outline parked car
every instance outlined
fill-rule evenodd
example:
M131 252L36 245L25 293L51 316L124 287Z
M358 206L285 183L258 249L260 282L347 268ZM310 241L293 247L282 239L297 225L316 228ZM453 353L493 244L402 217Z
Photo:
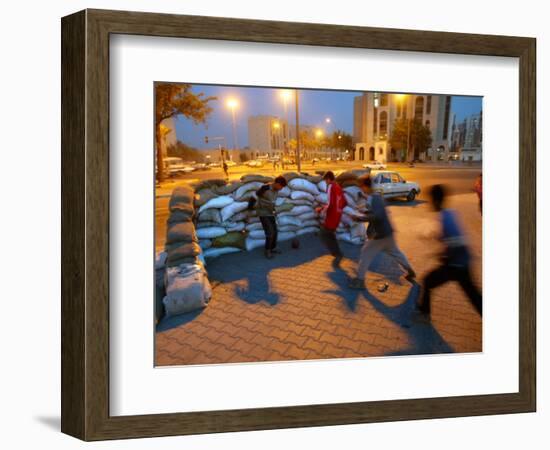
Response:
M187 165L184 163L182 158L176 157L165 157L163 161L166 172L170 175L176 175L180 173L189 173L195 170L192 166Z
M212 162L211 164L210 162L208 166L211 168L217 168L221 167L221 163L219 162Z
M197 170L208 170L211 168L205 163L195 163L193 167Z
M368 168L374 170L383 170L387 169L387 165L379 161L371 161L363 165L364 168Z
M228 167L232 167L237 165L234 161L230 160L226 160L225 162Z
M247 162L246 165L250 167L262 167L263 165L263 161L257 160L251 160Z
M404 197L408 202L412 202L421 191L420 186L415 182L408 182L402 178L400 174L396 172L382 171L371 175L373 182L373 188L382 194L384 198L393 198Z

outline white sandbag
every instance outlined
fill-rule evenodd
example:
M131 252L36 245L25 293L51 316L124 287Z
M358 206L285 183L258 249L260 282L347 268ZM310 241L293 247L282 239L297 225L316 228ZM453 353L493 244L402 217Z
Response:
M242 222L226 222L222 223L222 226L224 226L228 232L235 232L235 231L239 232L245 229L245 223L241 221Z
M307 199L300 199L294 200L290 199L292 200L288 200L289 203L296 206L296 205L300 206L302 205L311 206L311 207L313 206L313 202L311 200Z
M181 314L206 307L212 295L212 290L204 269L200 264L186 264L176 267L166 269L166 295L163 300L167 317Z
M282 232L278 234L277 240L280 242L281 242L293 239L295 236L296 238L296 233L294 232L289 232Z
M275 201L275 206L280 206L284 204L285 202L285 198L283 197L277 197Z
M342 233L337 233L336 236L337 239L340 240L356 245L359 245L363 243L362 239L358 238L352 238L349 232L346 232Z
M327 190L327 185L325 180L321 180L317 185L318 189L322 192L326 192Z
M307 213L310 213L314 211L313 207L308 205L297 205L290 211L292 215L297 216Z
M278 192L278 196L281 197L290 197L291 193L291 191L289 187L287 185L280 190Z
M261 222L252 222L254 223L250 223L246 224L245 229L248 231L258 230L262 230L263 228Z
M199 214L205 210L213 208L220 209L234 202L234 200L231 196L225 195L214 198L213 198L207 202L199 208Z
M249 237L247 237L245 243L247 252L248 251L250 251L256 248L265 246L265 239L256 239Z
M203 239L199 241L199 245L203 251L211 247L212 245L212 240L208 239Z
M343 213L348 215L352 217L364 217L364 215L355 209L348 205L343 209Z
M281 226L290 225L301 226L301 221L293 216L284 216L282 217L278 217L277 220L278 225Z
M288 182L288 185L292 190L303 191L307 192L313 195L319 195L319 190L315 184L305 179L298 178L294 178Z
M279 232L294 232L302 228L295 225L286 225L279 228L278 229Z
M319 231L319 227L311 226L307 227L302 228L296 232L296 235L301 235L306 234L315 233Z
M233 193L233 197L238 200L239 200L246 194L251 191L256 191L264 184L261 182L249 182L240 187Z
M341 217L340 223L349 226L351 226L357 223L350 215L344 213Z
M320 222L316 219L313 219L309 220L303 221L302 225L304 228L311 227L318 227L320 226Z
M348 186L342 189L347 193L349 194L357 201L360 196L362 195L362 191L360 187L356 186Z
M232 216L247 209L248 205L248 203L246 202L242 202L234 201L221 209L221 216L222 222L224 222L230 218Z
M259 218L260 217L254 216L249 216L247 219L247 223L259 223L261 222Z
M323 204L327 204L328 202L328 194L324 192L322 192L314 198L318 202Z
M265 239L265 233L263 229L263 228L261 229L251 230L249 233L249 237L253 239Z
M357 209L357 204L355 198L350 193L344 192L344 196L346 200L348 206L354 209Z
M212 239L221 236L225 235L228 231L226 229L220 226L216 227L202 228L196 230L197 237L200 239Z
M243 251L239 248L233 247L210 247L212 248L206 249L203 253L205 258L213 258L217 257L221 255L238 252Z
M295 217L297 218L302 222L313 220L317 219L318 215L312 210L309 211L304 213L297 216Z
M308 192L299 190L293 190L291 193L290 198L294 200L307 200L313 203L315 199L314 195ZM306 181L308 180L303 180Z
M198 223L205 222L210 222L221 223L221 216L220 211L221 210L217 209L212 208L214 209L209 209L204 211L198 215Z

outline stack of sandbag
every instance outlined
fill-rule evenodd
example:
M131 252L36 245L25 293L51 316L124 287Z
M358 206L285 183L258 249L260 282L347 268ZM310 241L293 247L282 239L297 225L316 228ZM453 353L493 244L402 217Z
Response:
M169 202L169 216L167 220L167 229L165 247L165 251L159 254L155 262L157 291L156 289L157 301L156 308L157 320L164 313L168 316L185 313L206 306L211 296L211 288L204 267L199 259L199 255L201 251L193 220L195 212L194 205L194 191L190 188L181 186L174 189ZM157 300L163 294L161 306Z

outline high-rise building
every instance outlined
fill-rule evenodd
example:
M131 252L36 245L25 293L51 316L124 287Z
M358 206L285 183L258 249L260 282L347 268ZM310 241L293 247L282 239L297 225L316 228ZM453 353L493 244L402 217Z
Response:
M482 111L478 114L474 114L468 117L464 121L464 140L460 155L460 159L464 161L482 161Z
M355 150L352 156L355 160L399 161L416 159L429 160L447 159L449 150L451 110L451 96L443 95L422 95L410 94L406 95L371 92L366 92L354 99L354 130ZM432 145L428 148L415 148L413 141L409 145L409 151L407 155L407 145L402 148L391 148L390 139L396 119L417 120L430 129L432 137Z
M286 140L286 136L288 136L288 124L285 120L275 116L267 115L249 116L248 123L248 140L251 157L265 156L274 157L281 156L284 152L287 145Z

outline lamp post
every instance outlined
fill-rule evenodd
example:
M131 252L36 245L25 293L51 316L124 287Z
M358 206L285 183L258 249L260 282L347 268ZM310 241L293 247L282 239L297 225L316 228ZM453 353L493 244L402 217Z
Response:
M296 88L295 93L295 103L296 125L296 154L297 170L299 174L301 171L301 162L300 145L300 141L299 118L299 92Z
M238 148L237 141L236 124L235 111L238 106L238 101L233 98L229 98L227 102L227 106L231 111L232 117L233 139L233 148L236 149Z

